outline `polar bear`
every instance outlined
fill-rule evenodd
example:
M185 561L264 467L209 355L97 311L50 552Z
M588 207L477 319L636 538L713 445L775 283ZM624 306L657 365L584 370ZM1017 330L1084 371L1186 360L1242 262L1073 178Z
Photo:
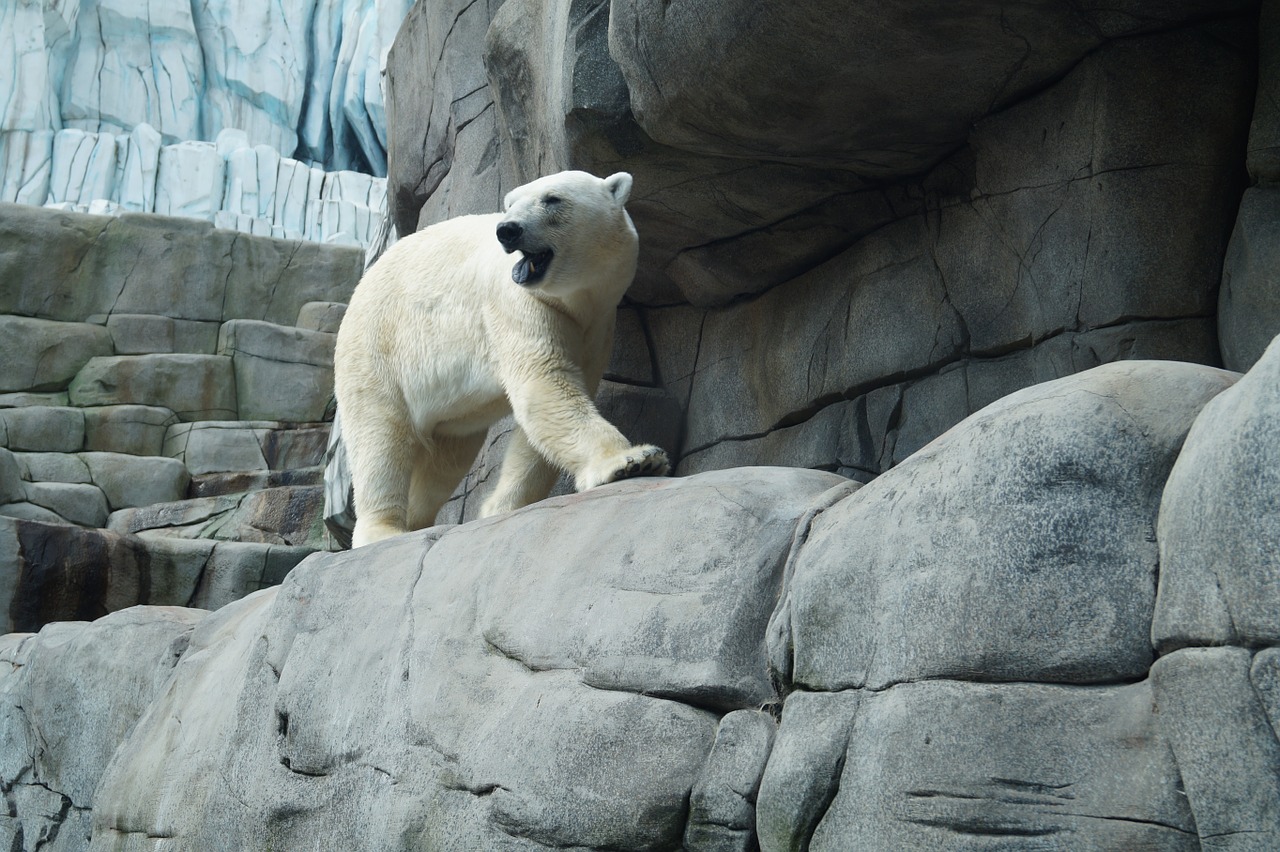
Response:
M633 184L630 174L618 173L603 179L577 170L546 176L509 192L501 214L463 216L442 222L399 240L366 272L353 294L338 333L335 354L335 388L351 467L356 514L353 547L430 525L476 457L491 424L512 412L516 422L496 488L481 507L482 517L509 511L547 496L559 469L571 473L578 491L626 477L667 473L666 453L654 445L633 445L599 413L592 401L611 353L617 305L635 275L638 236L624 207Z

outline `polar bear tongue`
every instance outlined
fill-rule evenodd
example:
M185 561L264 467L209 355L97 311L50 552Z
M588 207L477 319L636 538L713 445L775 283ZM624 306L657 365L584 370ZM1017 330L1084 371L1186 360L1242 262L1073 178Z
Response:
M512 278L518 284L525 286L536 283L544 277L552 257L551 251L534 254L524 254L512 269Z

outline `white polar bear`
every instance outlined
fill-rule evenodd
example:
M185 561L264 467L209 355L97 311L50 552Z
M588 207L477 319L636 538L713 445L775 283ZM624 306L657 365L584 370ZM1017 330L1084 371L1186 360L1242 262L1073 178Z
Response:
M634 446L600 415L592 401L611 353L617 305L635 275L638 236L624 207L633 179L622 172L603 179L572 170L545 177L511 191L504 201L504 214L465 216L442 222L402 239L369 269L355 290L338 333L335 356L335 388L351 467L357 521L352 538L355 547L430 525L476 457L491 424L514 411L516 424L495 490L482 506L482 517L509 511L547 496L559 468L572 474L578 491L626 477L667 473L666 453L652 445ZM521 252L514 266L505 253Z

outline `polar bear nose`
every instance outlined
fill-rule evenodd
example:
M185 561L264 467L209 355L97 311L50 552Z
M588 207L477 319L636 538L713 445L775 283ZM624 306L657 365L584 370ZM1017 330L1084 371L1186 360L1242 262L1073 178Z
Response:
M522 226L514 222L504 221L499 224L497 228L497 238L506 251L510 252L515 250L519 241L523 234L523 230Z

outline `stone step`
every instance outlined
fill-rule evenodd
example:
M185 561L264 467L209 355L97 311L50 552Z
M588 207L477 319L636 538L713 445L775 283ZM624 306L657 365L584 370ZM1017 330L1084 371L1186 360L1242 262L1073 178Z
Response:
M269 543L183 539L147 534L135 535L0 516L0 576L13 579L0 586L0 632L36 630L50 621L91 620L110 612L137 604L196 607L213 610L262 588L278 584L290 570L315 549Z
M102 325L80 322L61 322L17 316L0 316L0 365L0 392L63 390L91 358L113 354L112 334Z
M10 399L18 398L16 406L6 408L0 405L0 446L14 451L68 453L87 451L109 452L143 456L161 456L169 427L180 422L174 412L166 408L141 405L110 405L91 408L79 408L62 404L43 404L59 402L58 395L9 394Z
M187 496L191 478L185 466L176 459L160 456L140 456L108 452L54 453L20 453L13 454L22 480L27 483L28 495L35 485L58 483L86 485L100 490L111 510L145 506L154 503L183 499Z
M182 461L194 478L209 474L237 474L297 470L323 465L330 428L330 423L288 423L265 420L261 421L229 421L173 424L166 432L161 454Z
M184 539L209 539L307 547L314 550L330 549L330 540L322 519L324 504L323 487L319 485L283 486L245 493L202 497L121 510L111 513L105 525L108 530L122 534L139 534Z
M306 302L295 319L305 328L252 319L233 319L223 323L202 323L142 315L113 315L107 318L108 329L91 323L52 321L0 315L0 362L12 365L0 377L0 408L43 406L99 407L108 405L137 404L170 409L183 420L238 419L313 421L324 419L332 398L332 367L336 330L346 307L339 302ZM183 347L199 351L165 351ZM121 339L113 342L112 328Z
M184 465L173 458L98 452L65 453L53 452L16 452L0 448L0 515L25 519L90 527L103 527L111 511L180 499L187 495L190 477Z
M186 218L130 213L116 218L0 203L0 313L68 322L94 322L104 326L112 315L157 315L218 324L232 319L257 319L289 326L297 321L301 308L309 302L347 303L364 268L364 252L357 248L256 236L216 229L209 223Z
M235 319L223 323L219 335L218 354L232 360L239 417L248 420L320 421L325 418L333 393L333 364L336 333L284 326L259 320Z
M282 470L264 470L245 472L208 473L192 477L187 496L191 498L208 497L240 493L285 486L310 486L323 485L325 468L321 466Z

